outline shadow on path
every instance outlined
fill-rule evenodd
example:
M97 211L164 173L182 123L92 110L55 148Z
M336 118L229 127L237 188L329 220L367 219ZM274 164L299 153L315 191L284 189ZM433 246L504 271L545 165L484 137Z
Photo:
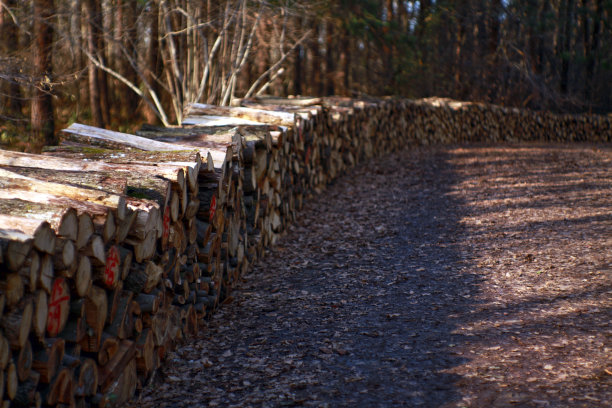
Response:
M609 378L605 372L605 338L609 325L609 274L609 256L602 250L609 241L609 217L599 211L609 202L608 190L594 191L579 173L567 173L565 183L581 187L558 190L556 168L574 160L578 169L589 165L595 156L604 161L590 168L591 179L610 181L609 155L577 149L577 154L562 148L469 148L436 147L412 149L365 163L307 202L296 223L246 278L227 305L214 315L198 341L183 346L163 368L155 388L147 387L138 405L142 407L167 406L277 407L281 406L354 407L489 407L594 406L593 401L603 402ZM527 181L540 183L537 191L526 189ZM576 247L575 241L584 237L584 245ZM523 192L532 205L523 205ZM563 161L547 160L563 154ZM584 200L584 190L594 193ZM570 207L575 218L566 218ZM526 172L513 180L517 170Z
M337 284L325 285L325 280L334 282L332 273L320 279L324 298L345 300L341 311L327 321L330 331L345 333L337 337L350 344L351 354L334 358L326 365L319 388L322 393L330 393L322 399L334 406L440 406L461 400L454 384L459 378L445 371L466 361L452 351L464 343L464 336L454 334L456 319L472 310L480 277L469 272L472 258L470 251L461 238L462 228L459 222L463 216L463 203L448 194L456 180L444 149L433 152L406 152L377 164L372 168L358 170L357 174L333 187L331 193L338 198L353 191L357 197L370 196L370 200L356 200L346 208L332 198L326 208L328 213L339 212L332 219L342 219L345 211L357 213L354 222L361 224L366 246L362 250L342 253L340 261L345 263L347 278ZM313 281L296 277L295 284L310 287ZM347 381L348 373L361 381ZM325 310L320 310L316 318L325 317ZM356 257L349 252L362 254Z
M309 201L296 224L259 264L234 296L236 302L225 306L215 315L201 341L180 350L165 374L180 379L181 386L201 390L186 400L184 393L163 383L153 401L158 405L278 406L285 405L364 407L408 406L440 406L459 401L460 397L454 385L459 377L444 371L465 362L452 351L464 341L454 333L456 318L468 312L473 305L479 277L468 272L472 256L461 239L462 204L448 194L455 180L444 150L416 150L404 152L361 166Z

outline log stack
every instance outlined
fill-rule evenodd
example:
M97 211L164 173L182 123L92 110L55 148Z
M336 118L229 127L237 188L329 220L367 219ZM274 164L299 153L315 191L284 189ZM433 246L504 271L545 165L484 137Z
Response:
M176 343L195 334L218 304L228 300L240 277L275 243L306 201L355 164L411 144L474 142L552 141L612 141L612 118L601 116L558 115L442 99L414 100L387 99L309 98L280 99L268 97L242 101L239 108L193 104L182 128L143 127L135 136L74 124L64 131L61 146L47 148L42 156L0 150L0 396L3 406L115 406L127 401L154 371Z

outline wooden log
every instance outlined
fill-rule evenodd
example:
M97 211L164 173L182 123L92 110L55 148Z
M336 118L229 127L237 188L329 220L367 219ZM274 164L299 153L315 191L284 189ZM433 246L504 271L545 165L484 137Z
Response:
M115 243L119 244L123 243L129 233L136 218L137 214L136 212L129 210L122 221L118 224L116 233L115 238Z
M106 365L115 355L119 349L119 341L115 335L105 332L104 332L101 338L100 346L97 355L97 360L99 365L102 366Z
M110 323L106 329L110 334L120 339L126 339L131 333L129 326L126 322L130 317L128 312L131 301L132 301L133 293L128 290L122 290L118 293L117 306L116 310L111 319Z
M186 125L192 125L206 127L252 126L265 126L264 123L252 120L241 118L234 118L225 116L211 115L190 115L184 119L183 124Z
M1 185L2 179L0 177L0 214L40 220L48 222L53 230L58 234L69 239L75 235L76 231L76 212L74 209L53 203L27 200L27 195L22 195L23 189L13 189L9 187L5 188Z
M199 115L206 115L246 119L252 121L272 125L276 125L290 127L294 126L294 115L291 113L270 111L250 108L238 107L227 107L210 105L198 103L194 103L187 107L187 118Z
M99 381L100 389L104 394L116 379L118 379L128 365L135 358L136 351L134 342L129 340L122 340L117 351L113 357L106 365L99 367Z
M29 377L31 372L33 359L33 355L32 346L29 340L26 340L25 344L19 351L16 362L16 367L19 381L21 382L25 381Z
M79 258L78 266L74 276L74 285L77 296L84 297L88 294L92 284L92 266L88 256L81 255Z
M150 139L118 132L110 131L76 123L73 123L71 126L63 130L63 137L67 140L73 140L77 142L82 142L105 147L118 148L132 147L140 150L151 151L176 151L185 150L189 151L193 149L188 146L184 146L154 141Z
M92 329L93 333L87 336L87 340L83 347L84 350L90 352L97 352L107 317L108 311L108 298L105 290L95 285L94 284L85 300L85 318L88 326Z
M82 359L80 365L75 370L75 388L74 392L76 396L83 397L89 397L95 395L98 387L98 367L94 360L89 358Z
M122 220L122 215L125 214L126 202L124 196L105 192L100 190L84 188L53 182L48 182L21 175L0 168L0 182L4 188L11 188L16 190L31 191L58 196L68 197L74 200L82 201L86 201L116 209L118 217Z
M11 348L15 350L18 350L24 347L29 335L32 323L33 305L31 299L22 299L22 301L14 308L4 313L4 314L0 319L0 325L2 328Z
M137 373L137 367L135 359L132 358L121 371L120 374L116 380L104 389L107 395L111 395L113 403L120 404L125 404L134 395L139 383Z
M156 231L152 230L148 232L143 240L140 240L128 237L124 242L132 247L135 261L139 263L146 261L151 258L155 254L157 239L157 235Z
M49 297L47 323L47 335L50 337L56 337L65 327L68 319L70 308L70 290L65 278L58 277L53 282L51 293Z
M260 109L271 108L275 110L283 110L283 108L292 108L296 107L300 108L323 104L327 99L316 97L300 97L282 98L271 96L258 96L250 99L240 99L235 102L245 106L254 106L259 105Z
M58 337L62 339L71 344L79 344L85 340L87 336L87 325L84 317L69 319L63 331L59 333Z
M4 335L0 333L0 371L1 371L5 370L11 358L11 353L10 346L8 341Z
M10 406L19 407L40 407L41 403L40 395L38 394L37 389L39 382L40 375L36 372L32 372L20 382L15 396Z
M111 172L122 173L128 180L128 185L138 185L135 180L148 174L147 178L156 177L162 177L173 182L183 184L180 179L185 174L179 174L178 169L184 170L189 175L200 168L202 161L200 155L191 148L187 151L146 151L122 150L120 155L117 150L96 149L92 151L91 146L73 146L47 147L48 153L43 156L25 153L0 151L0 165L7 165L43 168L49 170L55 170Z
M39 273L38 273L36 286L41 289L45 290L49 294L51 293L53 280L55 277L53 263L53 258L49 255L44 255L41 260Z
M14 362L10 360L5 373L6 381L6 385L5 390L6 394L10 400L13 400L17 394L19 381L18 380L18 376L16 366Z
M60 367L60 365L64 356L65 348L65 339L57 338L55 339L51 339L45 340L45 347L37 351L34 355L32 363L32 369L40 374L40 382L45 383L49 383L54 378L56 373Z
M43 290L38 290L34 296L34 311L32 321L32 330L34 334L39 340L43 339L46 331L47 326L48 312L48 298L47 293Z
M38 276L40 269L41 259L39 253L36 251L31 251L18 273L22 276L25 285L26 285L29 292L35 292L37 285ZM0 312L4 309L0 306ZM3 297L4 301L7 300Z
M137 338L142 331L143 327L142 325L142 321L140 317L142 313L139 305L136 301L132 300L129 304L125 319L123 324L123 328L126 338Z
M10 270L15 271L19 270L28 254L32 245L41 252L52 254L55 248L55 235L49 223L45 221L13 216L4 215L0 214L0 243L3 247L3 255Z
M185 313L185 317L182 329L186 336L192 336L196 334L198 330L198 319L196 311L194 307L194 303L186 305L182 308ZM195 302L195 295L194 300Z
M151 261L149 261L144 264L134 263L124 283L124 288L138 295L140 292L149 293L158 285L161 280L163 273L163 268Z
M160 209L163 209L167 204L171 195L171 187L169 182L165 189L164 196L159 198L160 204L154 201L141 199L137 201L133 199L128 200L128 207L134 211L136 211L136 218L128 234L128 236L132 237L138 240L144 240L146 236L150 231L157 230L158 226L162 224L161 214ZM164 231L159 231L161 235Z
M56 270L70 270L76 262L76 249L73 241L68 239L62 238L58 238L56 241L56 246L55 253L53 257L53 263Z
M136 341L136 360L138 372L143 373L148 375L155 367L155 362L154 355L155 347L153 339L153 335L150 329L144 329Z
M61 369L45 390L41 394L44 403L48 405L67 404L65 405L74 406L74 390L75 386L73 374L70 368L65 367Z
M87 213L92 219L96 233L102 235L105 240L110 240L114 236L115 224L115 219L110 208L100 204L77 200L66 197L32 191L0 189L0 198L5 199L13 199L17 194L21 200L29 202L61 208L65 210L62 220L59 227L56 231L57 235L63 238L75 241L77 240L78 224L78 214ZM4 152L0 150L0 158Z
M109 247L106 253L104 265L96 268L96 272L94 277L94 281L110 289L115 289L121 280L126 261L131 262L131 251L125 249L114 245ZM123 261L122 258L122 252L123 254Z
M44 168L32 167L31 165L26 167L12 166L3 166L2 169L15 174L41 181L63 184L63 185L80 187L120 195L125 194L127 182L126 177L120 173L114 172L88 171L76 171L65 169L57 169L51 172ZM40 160L45 160L44 156L39 156Z
M151 313L155 314L159 309L160 304L160 300L158 296L144 293L139 293L133 298L138 304L142 313Z
M89 242L95 231L94 225L90 215L87 213L81 213L78 217L78 228L77 239L75 243L78 250L80 250L86 246Z
M5 279L0 280L0 291L4 296L5 305L10 308L16 305L23 298L24 292L24 281L22 277L19 273L11 273L6 275Z

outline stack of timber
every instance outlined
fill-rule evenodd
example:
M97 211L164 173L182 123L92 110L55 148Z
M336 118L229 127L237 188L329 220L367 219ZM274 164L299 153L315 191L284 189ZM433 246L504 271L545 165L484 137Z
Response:
M64 130L61 146L47 148L42 156L0 150L0 401L4 406L116 406L128 400L148 380L170 349L205 326L205 318L220 304L231 299L231 291L243 276L296 218L303 203L357 163L414 144L519 141L612 141L612 118L601 116L559 115L441 99L428 100L323 98L280 98L266 97L240 101L240 107L221 107L199 104L190 106L184 126L177 128L143 127L135 136L75 124Z
M0 348L2 373L8 380L0 395L7 406L107 406L125 402L156 368L163 357L178 341L197 332L198 324L214 304L214 286L202 275L195 245L198 232L197 217L200 174L214 173L210 155L204 159L194 148L167 144L74 124L64 132L66 142L42 155L0 151L0 241L2 249L0 284L1 320Z

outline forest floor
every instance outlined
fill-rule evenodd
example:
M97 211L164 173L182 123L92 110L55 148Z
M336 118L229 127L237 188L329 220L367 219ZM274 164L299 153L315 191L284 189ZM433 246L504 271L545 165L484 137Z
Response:
M331 407L612 407L612 145L551 145L523 144L519 145L426 147L410 149L361 165L308 201L295 223L276 247L272 248L232 294L233 302L220 308L198 338L175 351L133 405L140 407L189 407L193 406L246 407L308 406Z

